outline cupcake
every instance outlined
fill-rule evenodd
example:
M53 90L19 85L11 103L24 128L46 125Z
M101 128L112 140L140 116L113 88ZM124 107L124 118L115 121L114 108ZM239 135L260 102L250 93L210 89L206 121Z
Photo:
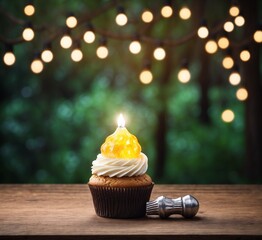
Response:
M136 218L143 217L146 212L146 202L149 200L153 186L152 179L146 173L148 166L148 159L146 155L141 152L141 147L136 137L129 132L124 126L124 120L121 114L118 121L118 127L114 133L107 138L101 147L101 152L92 163L92 175L89 180L88 184L92 195L94 207L97 215L102 217L117 218Z

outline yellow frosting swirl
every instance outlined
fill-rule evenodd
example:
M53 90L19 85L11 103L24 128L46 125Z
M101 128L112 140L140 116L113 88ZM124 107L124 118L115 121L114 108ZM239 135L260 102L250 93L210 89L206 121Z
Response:
M115 132L111 135L107 137L105 141L101 147L101 152L103 156L108 158L123 159L138 159L140 155L141 151L141 147L136 137L129 132L125 127L118 127Z

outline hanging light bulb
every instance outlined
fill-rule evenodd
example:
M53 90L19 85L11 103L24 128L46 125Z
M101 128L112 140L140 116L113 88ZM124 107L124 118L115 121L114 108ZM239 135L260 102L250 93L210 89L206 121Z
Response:
M120 6L121 7L118 7L117 11L118 13L115 19L115 20L117 24L117 25L122 26L126 25L128 21L128 19L125 13L124 8Z
M86 32L84 34L83 38L86 43L93 43L95 40L95 36L93 27L91 23L88 23L87 25Z
M250 51L247 49L243 49L240 53L240 59L244 62L246 62L250 60L251 56Z
M237 99L241 101L245 101L248 97L248 93L246 89L244 88L240 88L236 91L236 95Z
M93 43L95 40L95 35L93 31L88 30L88 31L85 32L83 37L85 42L88 43Z
M75 28L77 26L77 22L78 23L76 18L72 12L71 14L69 14L66 20L66 23L67 27L71 28Z
M182 64L182 66L178 73L178 80L182 83L186 83L190 81L191 77L190 71L188 69L188 65L187 61L184 61Z
M260 29L256 30L257 31L253 34L253 38L255 42L260 43L262 42L262 30Z
M33 40L34 36L34 32L32 26L32 24L30 23L28 23L23 31L22 36L25 41L29 41Z
M146 64L146 65L142 71L139 76L139 78L141 82L141 83L146 84L147 84L151 83L153 79L153 75L150 69L150 64Z
M51 50L51 43L48 43L44 49L41 54L41 57L42 61L48 63L52 61L53 59L53 54Z
M179 14L180 18L184 20L186 20L190 18L191 16L191 12L189 8L188 7L184 7L180 9Z
M76 49L75 47L74 49L71 53L71 58L74 62L78 62L82 60L83 56L83 54L80 48L80 43L77 43Z
M232 57L230 56L232 55L228 55L226 56L225 56L222 62L223 67L226 69L231 69L234 65L234 61Z
M25 15L30 16L34 15L35 11L35 8L33 4L32 3L28 3L24 8L24 11Z
M209 40L205 45L205 49L207 53L212 54L213 54L217 51L218 47L216 41L212 40Z
M236 26L240 27L244 25L245 24L245 20L243 16L242 15L238 15L235 19L234 21Z
M188 69L184 68L183 68L179 71L178 76L178 80L182 83L186 83L190 81L191 75Z
M218 45L221 49L225 49L229 47L229 41L227 37L223 36L221 37L220 37L218 41Z
M223 111L221 115L222 120L227 123L229 123L233 121L235 117L234 112L231 110L229 109L227 109Z
M234 86L239 84L241 80L241 77L238 70L237 71L237 67L235 67L235 68L231 73L229 77L229 81L231 85L235 85Z
M14 64L16 60L16 58L13 52L13 46L11 45L6 45L6 51L3 57L3 59L4 63L8 66L10 66Z
M153 21L153 15L151 11L147 10L146 10L142 13L141 17L143 22L144 21L145 23L149 23Z
M155 59L161 61L159 60L163 60L165 58L166 54L166 53L163 47L160 46L155 49L153 54Z
M224 23L224 27L223 25L225 31L228 32L232 32L234 29L234 24L230 21L228 21Z
M141 50L141 45L139 41L137 40L135 40L131 42L129 46L129 48L130 52L134 54L138 54Z
M161 14L164 18L168 18L172 16L173 12L173 10L171 6L171 1L167 1L167 2L161 9Z
M66 31L67 33L64 34L60 41L61 48L62 47L65 49L67 49L71 47L72 43L72 38L70 36L70 32L68 28Z
M41 58L36 57L32 62L31 65L31 69L33 73L38 74L42 72L44 67L43 62L39 59Z
M240 12L240 10L238 6L236 5L232 5L229 10L229 14L233 17L239 16L238 15Z
M104 59L108 56L109 52L107 47L106 45L107 43L105 38L103 38L100 40L101 44L98 48L97 47L96 53L98 57L98 58L103 59Z
M201 26L199 28L197 33L199 37L203 39L207 37L209 34L208 27L207 29L207 24L205 20L203 20Z

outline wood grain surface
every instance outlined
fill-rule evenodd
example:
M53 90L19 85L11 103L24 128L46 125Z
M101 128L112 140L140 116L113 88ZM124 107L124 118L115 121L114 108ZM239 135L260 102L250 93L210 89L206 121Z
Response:
M87 185L0 185L0 238L5 239L9 238L24 239L112 239L226 239L262 239L262 185L155 185L151 197L153 199L161 195L173 198L190 194L196 197L200 203L200 208L196 217L192 219L185 219L178 215L173 215L170 219L163 220L156 217L146 217L139 219L133 219L127 220L102 218L97 216L94 211L91 195Z

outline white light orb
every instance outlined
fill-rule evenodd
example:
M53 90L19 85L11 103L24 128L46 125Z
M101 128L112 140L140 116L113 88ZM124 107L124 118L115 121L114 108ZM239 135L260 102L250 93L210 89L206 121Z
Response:
M222 64L225 69L231 69L234 65L234 61L232 57L231 56L227 56L223 59Z
M236 91L236 95L237 99L241 101L245 101L248 97L248 93L246 89L244 88L240 88Z
M213 54L217 51L218 47L216 42L213 40L209 40L205 45L205 49L207 53L212 54Z
M45 49L41 54L41 58L44 62L48 63L52 61L53 59L53 54L51 50L47 49Z
M244 17L239 15L239 16L236 17L234 21L236 25L236 26L240 27L244 25L245 24L245 20Z
M242 50L240 54L240 59L244 62L246 62L250 60L251 56L250 52L247 50Z
M6 52L3 57L3 60L6 65L10 66L14 64L16 60L16 58L13 52Z
M83 54L81 50L77 48L78 49L74 49L71 53L71 58L74 62L78 62L82 60L83 56Z
M262 30L258 30L254 33L253 37L254 41L258 43L261 43L262 41Z
M198 34L199 37L203 39L207 37L209 34L208 28L205 26L201 26L198 30L197 34Z
M188 69L187 68L183 68L179 71L178 76L178 80L182 83L186 83L190 81L191 75Z
M232 72L229 77L229 80L230 84L234 86L239 84L241 80L241 77L239 73L237 72Z
M222 120L227 123L229 123L233 121L235 117L234 112L231 110L229 109L227 109L223 111L221 115Z
M228 32L232 32L234 29L234 24L230 21L228 21L224 23L224 27L223 25L225 31Z
M31 4L29 4L24 7L24 11L25 15L30 16L32 16L35 12L35 7Z
M172 10L171 6L165 5L167 6L163 6L161 10L161 14L164 18L168 18L172 16L173 12L173 8Z
M231 6L229 10L229 14L233 17L236 17L240 12L239 7L237 6L233 6L235 5Z
M68 35L64 35L61 39L60 41L60 45L65 49L67 49L71 47L72 45L72 38Z
M75 28L77 25L77 20L75 16L69 16L66 20L66 25L70 28Z
M143 12L141 16L143 22L144 21L145 23L149 23L153 21L153 15L151 11L147 10Z
M32 28L28 27L24 29L22 35L22 36L25 41L29 41L33 40L34 36L34 32Z
M139 41L132 41L129 46L129 48L130 52L134 54L138 54L141 50L141 45Z
M128 21L128 20L127 16L123 13L119 13L116 17L115 20L117 24L117 25L122 26L126 25Z
M41 60L39 59L35 59L31 64L31 68L32 72L38 74L42 72L44 67L44 66Z
M181 19L186 20L190 18L191 16L191 12L189 8L185 7L181 8L181 10L179 11L179 15Z
M143 70L140 74L139 79L140 77L140 81L144 84L148 84L152 82L153 78L153 76L150 70Z
M107 47L105 46L99 46L97 49L96 53L97 55L100 59L104 59L108 56L109 52Z
M86 31L83 37L83 38L86 43L93 43L95 40L95 35L93 31Z
M218 46L222 49L225 49L229 47L229 42L228 38L224 37L220 37L222 38L219 38L218 42Z
M159 47L155 49L153 54L155 59L161 61L159 60L163 60L165 58L166 54L165 50L161 47Z

